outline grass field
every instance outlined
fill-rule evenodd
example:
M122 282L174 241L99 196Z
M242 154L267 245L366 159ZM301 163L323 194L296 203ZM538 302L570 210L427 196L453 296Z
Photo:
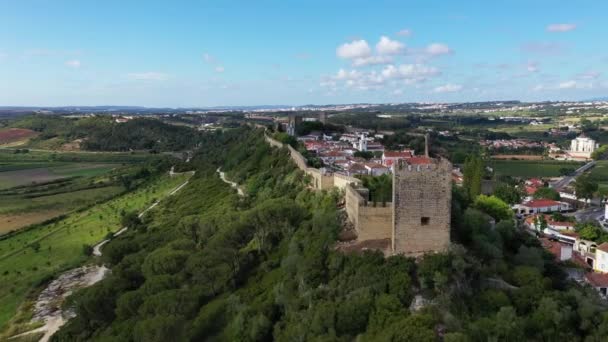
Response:
M517 177L556 177L560 176L560 168L577 168L584 164L578 162L560 161L555 161L551 160L547 161L510 160L509 160L492 160L490 165L498 175L505 175Z
M0 189L20 186L28 184L49 182L57 179L73 177L90 177L103 174L119 166L115 164L78 163L61 163L59 164L47 163L42 167L34 168L32 163L26 165L22 164L25 168L17 169L12 165L13 170L0 172Z
M157 199L165 196L189 177L187 174L174 177L162 176L151 183L135 191L98 205L79 213L73 213L61 221L28 230L0 241L0 330L4 329L19 307L26 299L28 294L42 283L62 271L76 266L83 263L87 258L83 252L83 245L87 244L92 245L101 240L109 233L120 229L120 214L122 210L130 211L135 210L140 211Z
M599 160L593 168L589 172L591 179L598 183L599 187L603 189L608 189L608 160Z
M34 162L80 162L103 163L135 163L162 156L143 152L87 152L83 151L75 152L48 151L44 150L31 150L27 153L15 153L15 149L0 148L0 164L8 162L17 162L21 163Z

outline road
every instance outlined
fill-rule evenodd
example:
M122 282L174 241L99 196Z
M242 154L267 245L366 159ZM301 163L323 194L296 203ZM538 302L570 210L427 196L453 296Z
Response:
M595 161L591 161L577 169L571 176L566 176L552 184L551 187L558 191L559 191L570 184L574 179L591 168L595 166L596 162Z
M592 207L580 210L567 216L574 216L578 222L595 221L599 221L603 219L604 213L604 205L599 207Z

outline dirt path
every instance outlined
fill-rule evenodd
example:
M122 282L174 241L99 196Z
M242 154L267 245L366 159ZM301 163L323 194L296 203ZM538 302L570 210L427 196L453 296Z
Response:
M221 179L221 180L230 185L237 190L238 195L242 197L246 196L245 195L245 193L243 190L238 184L239 183L233 182L231 181L226 178L225 173L221 171L221 168L219 168L216 170L219 175Z
M90 286L102 280L110 271L106 266L86 265L81 267L67 271L62 274L54 280L40 293L34 307L34 313L31 322L44 322L43 326L21 334L10 337L12 339L34 333L44 332L44 335L39 342L47 342L53 334L59 330L69 319L75 316L74 312L68 311L64 312L61 307L66 298L76 290ZM93 248L93 255L97 257L102 256L102 247L110 241L110 239L106 239L97 244ZM186 181L171 191L168 195L170 196L175 194L189 183L189 180ZM138 217L142 218L144 214L158 205L158 200L140 213ZM129 227L123 227L113 235L118 236L126 231Z

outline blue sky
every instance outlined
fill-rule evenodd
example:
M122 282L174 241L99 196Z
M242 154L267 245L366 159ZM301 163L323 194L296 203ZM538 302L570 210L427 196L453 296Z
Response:
M285 1L117 1L8 0L0 2L0 105L132 105L177 107L230 105L355 103L366 102L412 102L502 100L570 100L608 96L608 46L605 42L608 32L604 17L608 10L607 1L428 1Z

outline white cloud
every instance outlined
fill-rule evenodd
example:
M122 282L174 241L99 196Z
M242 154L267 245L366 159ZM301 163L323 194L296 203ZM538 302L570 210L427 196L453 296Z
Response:
M225 70L223 66L217 66L216 68L215 66L215 71L218 73L223 73Z
M462 85L452 84L447 84L433 88L433 92L438 93L458 92L462 90Z
M426 52L432 56L437 56L454 53L453 52L453 50L449 48L446 44L438 43L433 43L426 47Z
M400 79L404 78L417 79L423 79L440 74L439 70L437 68L428 66L421 64L402 64L397 67L393 65L389 65L384 68L381 73L384 78L391 79Z
M411 36L413 32L409 29L403 29L397 32L397 34L398 36L407 37Z
M368 44L365 40L355 40L350 43L346 43L340 46L336 50L336 55L341 58L346 59L362 58L367 57L371 55L371 49Z
M69 60L65 62L65 65L71 68L77 69L81 67L81 62L78 60Z
M399 41L393 40L385 36L382 36L379 41L376 45L376 50L378 54L383 55L396 55L401 53L405 50L405 45Z
M340 80L354 80L359 79L362 77L362 73L356 70L347 71L343 69L340 69L337 74L336 73L335 79Z
M140 73L131 73L127 74L127 77L134 80L142 80L159 81L163 81L168 79L168 75L164 73L156 72L144 72Z
M401 89L397 89L393 90L392 94L395 95L401 95L403 94L403 90Z
M551 24L547 26L546 30L549 32L566 32L575 30L578 26L576 24L566 23L562 23L558 24Z
M393 61L392 57L388 56L367 56L369 57L356 58L354 59L352 64L354 67L370 65L378 65L391 63Z
M560 89L589 89L593 87L594 86L590 83L583 83L573 80L568 80L570 81L565 81L558 84L557 88Z

